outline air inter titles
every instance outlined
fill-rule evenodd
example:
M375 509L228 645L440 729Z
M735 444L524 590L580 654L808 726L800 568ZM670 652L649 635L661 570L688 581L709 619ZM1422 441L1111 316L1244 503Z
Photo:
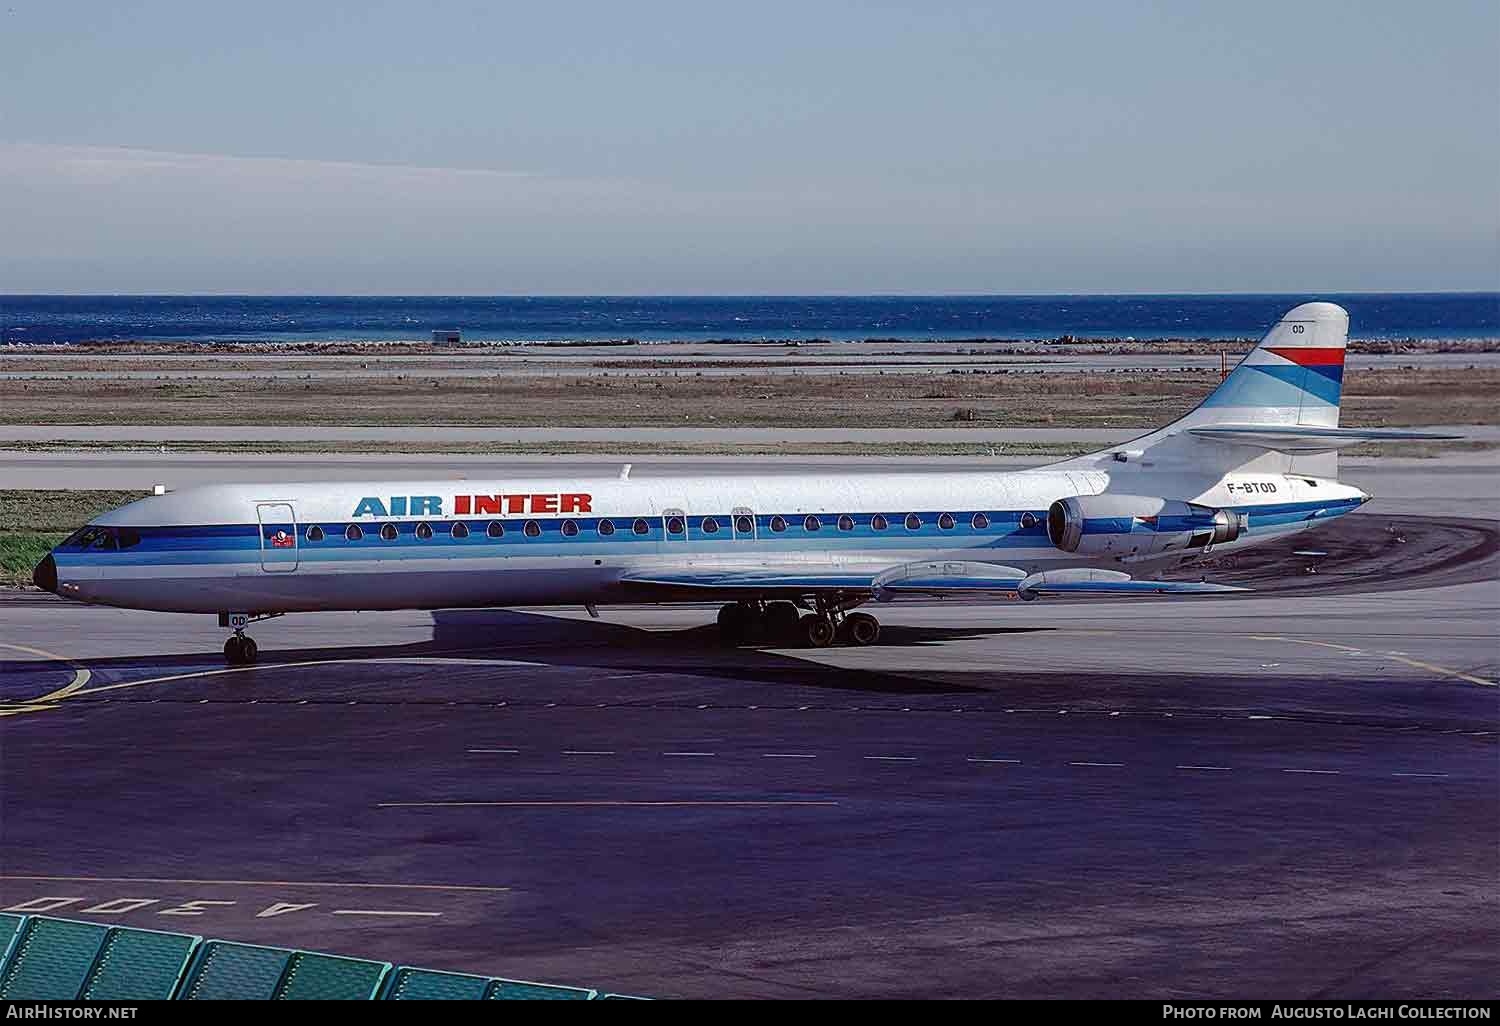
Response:
M367 496L360 499L353 511L353 517L370 516L374 517L496 515L592 513L592 497L590 493L500 494L464 494L452 496L451 514L444 511L444 497L436 495L397 495L386 498Z

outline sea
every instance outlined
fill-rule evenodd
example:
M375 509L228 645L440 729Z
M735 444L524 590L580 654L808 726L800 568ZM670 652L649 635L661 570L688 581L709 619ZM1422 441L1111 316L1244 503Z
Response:
M1287 309L1310 298L1336 302L1350 310L1353 338L1467 340L1500 338L1500 292L1446 293L1103 295L599 297L359 296L0 295L0 342L37 344L94 341L157 341L294 343L340 341L429 341L434 331L460 331L465 341L512 342L876 340L945 341L972 339L1222 339L1259 337Z

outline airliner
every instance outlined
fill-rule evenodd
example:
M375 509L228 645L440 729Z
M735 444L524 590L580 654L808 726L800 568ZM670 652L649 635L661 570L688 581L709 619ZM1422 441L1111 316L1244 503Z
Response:
M1245 590L1204 580L1158 580L1160 571L1325 524L1362 506L1371 496L1337 480L1337 450L1363 442L1455 437L1433 433L1338 427L1349 314L1330 302L1309 302L1290 310L1194 410L1165 427L1096 453L1018 472L830 473L631 479L628 465L615 477L225 485L192 487L147 497L100 516L58 545L34 570L34 583L65 598L132 609L217 614L229 664L255 663L258 645L244 631L250 623L296 612L567 605L669 602L719 602L718 627L726 643L876 644L881 624L863 606L914 596L929 597L1215 594Z

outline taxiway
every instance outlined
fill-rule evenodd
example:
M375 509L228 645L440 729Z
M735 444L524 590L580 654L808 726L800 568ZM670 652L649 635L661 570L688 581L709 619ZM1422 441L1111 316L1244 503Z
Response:
M0 604L1 906L102 920L663 996L1284 996L1477 995L1500 974L1500 770L1497 705L1500 528L1491 520L1359 515L1300 540L1326 557L1278 556L1318 570L1284 576L1250 560L1217 572L1260 584L1254 595L1221 599L884 606L885 643L870 650L721 649L703 608L622 607L594 622L579 610L298 615L259 626L261 665L226 670L210 618L141 614L21 597Z

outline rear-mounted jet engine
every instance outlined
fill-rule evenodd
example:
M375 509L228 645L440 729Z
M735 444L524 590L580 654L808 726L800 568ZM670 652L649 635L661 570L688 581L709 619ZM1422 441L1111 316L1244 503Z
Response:
M1108 555L1122 559L1147 557L1175 551L1206 550L1217 544L1235 541L1247 529L1246 515L1183 501L1143 496L1102 494L1069 497L1052 502L1047 515L1047 531L1050 542L1061 551L1086 556Z

